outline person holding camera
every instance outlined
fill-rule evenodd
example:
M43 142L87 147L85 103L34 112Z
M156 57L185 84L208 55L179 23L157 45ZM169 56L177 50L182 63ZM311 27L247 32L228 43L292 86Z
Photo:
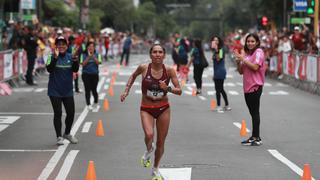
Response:
M84 84L85 90L85 97L87 106L89 110L91 110L98 107L98 97L97 88L99 80L99 64L103 63L102 62L102 58L101 55L95 52L95 46L93 41L89 41L86 45L86 51L80 55L80 63L82 66L82 79ZM91 92L94 98L94 103L92 107L91 102L90 102Z
M224 45L223 41L220 37L216 36L213 36L211 40L211 47L213 55L212 54L213 66L214 71L213 80L215 85L216 95L217 105L217 109L216 109L218 113L224 113L224 111L229 111L232 109L229 105L228 98L226 93L224 89L224 81L226 78L225 58ZM224 108L221 107L221 96L222 94L225 104Z
M244 50L241 54L236 51L234 53L236 60L237 68L240 74L243 75L243 87L245 99L248 108L252 119L252 136L248 139L241 142L242 145L246 145L257 146L261 145L262 143L260 136L260 100L265 80L265 56L263 51L260 47L260 42L259 37L255 34L248 34L245 40Z

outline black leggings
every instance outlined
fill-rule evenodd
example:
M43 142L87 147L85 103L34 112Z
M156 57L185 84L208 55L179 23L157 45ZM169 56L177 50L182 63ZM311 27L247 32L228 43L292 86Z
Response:
M97 87L99 79L99 75L97 74L89 74L83 73L82 76L83 84L84 82L85 92L86 104L88 105L92 104L90 102L91 92L92 92L94 99L94 103L98 103L98 98Z
M221 97L221 93L225 102L226 107L227 106L229 105L227 95L225 92L224 87L224 79L214 79L216 93L217 105L220 106L221 104L221 100L220 102Z
M62 102L65 108L66 114L65 124L66 128L65 129L65 133L63 133L67 135L70 134L71 128L74 120L75 108L74 100L73 96L69 97L56 97L50 96L50 100L54 111L54 127L56 132L56 136L59 137L61 137L61 132L62 124L61 120L62 114Z
M245 93L245 100L251 116L252 118L252 129L253 129L252 133L252 137L256 137L256 138L260 137L260 111L259 113L260 105L260 99L262 92L262 86L260 86L257 90L251 93Z
M201 89L202 87L202 76L204 68L203 67L195 66L194 67L194 71L193 69L194 76L194 80L196 84L197 89Z

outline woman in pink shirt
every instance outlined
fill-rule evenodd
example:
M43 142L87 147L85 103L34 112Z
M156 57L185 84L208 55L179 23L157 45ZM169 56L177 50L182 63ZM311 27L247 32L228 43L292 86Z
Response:
M244 51L240 54L235 51L234 53L236 58L237 68L239 73L243 75L243 86L245 98L246 103L252 118L252 136L248 139L240 143L246 145L258 146L262 144L260 136L260 111L259 113L260 105L260 99L265 79L265 56L263 51L260 47L260 42L259 37L255 34L248 34L245 40Z

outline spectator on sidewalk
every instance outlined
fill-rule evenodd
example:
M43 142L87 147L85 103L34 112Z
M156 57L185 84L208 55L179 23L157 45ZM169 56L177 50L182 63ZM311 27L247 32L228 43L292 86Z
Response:
M27 33L25 37L24 36L24 41L23 46L27 54L27 59L28 63L26 75L26 83L29 85L37 85L34 81L33 76L33 72L36 59L37 55L37 48L38 46L36 32L37 34L37 30L30 26L26 28L27 32Z

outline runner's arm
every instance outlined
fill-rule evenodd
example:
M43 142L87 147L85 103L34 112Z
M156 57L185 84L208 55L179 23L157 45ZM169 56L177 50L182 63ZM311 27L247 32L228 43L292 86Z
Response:
M121 102L123 102L128 95L131 88L137 76L141 74L142 73L144 69L144 65L139 65L138 67L132 75L130 76L126 85L126 87L123 93L121 94L120 99L121 97Z
M181 87L180 86L179 81L176 74L175 70L173 68L169 68L169 76L174 86L174 87L168 89L169 85L166 89L170 91L167 91L177 95L181 95L182 93Z

